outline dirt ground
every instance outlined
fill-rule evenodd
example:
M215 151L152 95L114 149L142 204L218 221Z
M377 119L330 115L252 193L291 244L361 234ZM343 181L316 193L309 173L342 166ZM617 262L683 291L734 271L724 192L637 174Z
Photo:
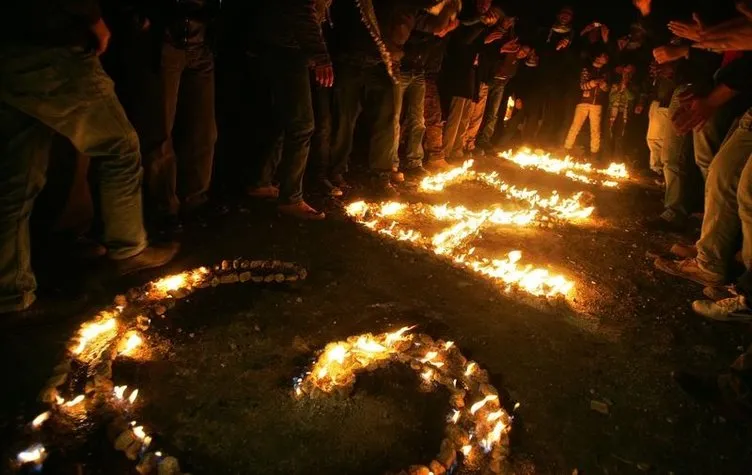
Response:
M752 450L748 432L695 404L672 383L670 372L682 368L715 371L726 367L752 340L749 327L707 323L692 314L688 302L701 296L702 288L656 273L645 252L666 250L679 237L645 232L637 222L660 209L660 190L634 182L611 191L488 161L483 166L501 169L507 182L566 193L583 189L593 193L597 215L591 224L510 230L499 228L484 232L479 242L484 249L522 250L526 261L550 267L576 279L577 291L569 305L553 304L516 292L504 293L490 283L437 258L381 238L344 218L331 202L328 221L304 224L280 219L267 204L233 203L230 214L185 231L182 256L166 270L126 280L108 278L98 270L52 261L39 263L41 283L56 289L57 304L25 318L3 321L0 343L4 387L0 409L2 446L14 451L22 425L40 411L34 398L75 326L120 291L161 274L238 256L295 261L309 268L309 280L291 287L261 287L243 284L203 290L179 304L156 324L151 343L169 349L147 364L115 368L117 380L140 387L142 398L136 416L180 452L184 468L195 474L379 474L429 460L437 452L448 407L445 393L421 393L411 371L397 367L360 377L351 397L300 402L290 398L291 381L326 343L358 333L391 331L404 325L418 325L418 331L456 342L465 355L489 370L508 407L519 401L512 433L512 460L515 473L566 474L577 473L752 474ZM61 458L44 473L128 473L118 455L96 442L97 428L85 429L89 443L67 439ZM497 194L476 185L460 185L429 201L471 205L502 201ZM592 400L607 404L607 415L590 409Z

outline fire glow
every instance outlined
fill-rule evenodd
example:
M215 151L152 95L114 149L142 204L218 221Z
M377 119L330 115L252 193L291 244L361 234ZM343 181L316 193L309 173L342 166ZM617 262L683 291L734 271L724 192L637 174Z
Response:
M427 467L435 467L442 474L456 469L456 454L461 453L466 457L474 453L472 464L502 459L508 445L507 435L511 425L512 419L501 406L498 393L488 382L488 373L463 357L454 343L435 340L426 335L409 333L410 327L404 327L394 332L379 334L364 334L328 344L320 354L311 368L300 377L294 378L293 391L296 398L318 398L328 394L345 392L352 389L357 374L377 370L393 363L405 364L415 371L424 390L431 390L440 385L449 390L452 412L446 419L446 436L441 445L441 453L427 465L414 473L431 473ZM465 405L468 400L477 401L471 406ZM483 459L480 454L492 454Z
M516 154L511 151L499 153L499 157L516 164L522 168L538 169L547 173L565 176L574 181L589 184L597 184L607 187L617 187L620 181L629 180L629 175L624 164L611 163L607 169L597 168L590 163L576 162L570 155L562 159L553 157L548 153L534 152L527 148L522 148Z
M172 297L171 293L180 290L191 290L203 282L209 274L209 270L205 267L201 267L196 269L165 277L151 283L148 295L151 300L159 300Z

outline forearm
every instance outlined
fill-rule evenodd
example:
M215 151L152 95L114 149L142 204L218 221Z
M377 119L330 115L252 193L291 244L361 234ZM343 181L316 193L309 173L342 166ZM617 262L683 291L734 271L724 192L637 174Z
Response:
M286 14L290 19L298 44L310 62L317 66L329 64L330 60L326 44L323 35L321 27L317 20L314 0L293 1L287 9Z
M738 95L739 91L732 89L724 84L718 84L710 93L707 97L707 100L710 105L714 107L718 107L722 106Z

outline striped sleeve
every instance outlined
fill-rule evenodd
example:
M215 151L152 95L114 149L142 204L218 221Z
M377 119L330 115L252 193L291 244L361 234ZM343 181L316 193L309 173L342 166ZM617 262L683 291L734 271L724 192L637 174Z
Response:
M588 68L584 68L581 72L580 79L580 86L583 91L592 89L588 83L590 82L591 78L591 74Z

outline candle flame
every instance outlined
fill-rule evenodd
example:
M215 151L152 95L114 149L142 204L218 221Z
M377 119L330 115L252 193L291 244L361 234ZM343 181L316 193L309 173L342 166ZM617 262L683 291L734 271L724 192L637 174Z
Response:
M45 422L50 418L51 414L48 410L38 415L32 422L32 426L35 428L39 428Z
M473 415L479 410L483 407L489 402L493 401L498 400L498 396L496 395L489 395L482 399L483 400L477 402L472 405L470 411Z
M44 447L40 444L36 444L17 454L17 460L19 464L24 464L31 463L38 464L42 462L46 456L46 451Z

